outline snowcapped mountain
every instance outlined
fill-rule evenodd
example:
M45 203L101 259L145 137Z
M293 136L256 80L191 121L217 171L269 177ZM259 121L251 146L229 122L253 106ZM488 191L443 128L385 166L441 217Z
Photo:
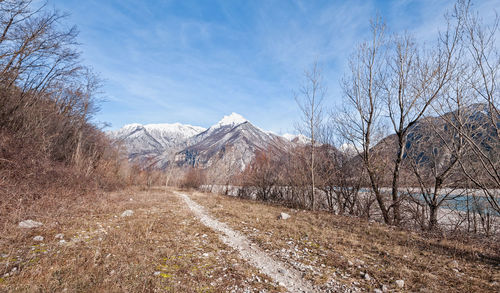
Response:
M109 136L125 147L130 160L140 162L146 162L162 168L172 164L179 166L192 166L215 169L225 174L235 173L244 169L254 157L256 151L270 149L281 151L287 150L297 144L301 144L308 140L301 136L292 136L284 137L259 129L238 113L233 113L224 117L218 122L207 129L195 126L179 124L150 124L146 125L136 124L129 124L116 131L108 132Z
M239 125L243 123L248 122L244 117L238 114L233 112L233 113L227 116L224 116L218 123L211 127L211 128L216 129L224 126L228 126L233 127Z
M201 132L205 131L205 128L197 126L185 125L178 123L172 124L149 124L145 125L137 124L129 124L116 131L108 132L108 136L124 146L129 157L129 159L142 161L151 158L165 155L166 150L172 151L181 149L189 138Z
M283 135L284 138L291 142L300 144L304 144L304 145L309 143L310 145L310 138L307 137L301 134L298 134L298 135L286 133L286 134Z
M290 142L283 137L264 131L253 125L239 114L232 113L205 131L193 137L188 140L188 147L176 154L175 161L178 165L188 165L204 167L212 167L227 168L240 171L244 169L254 157L256 151L271 148L282 150L290 146Z

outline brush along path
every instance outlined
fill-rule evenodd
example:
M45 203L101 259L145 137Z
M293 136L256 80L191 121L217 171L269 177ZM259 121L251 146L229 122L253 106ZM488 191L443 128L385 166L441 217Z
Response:
M267 275L279 284L291 292L315 292L313 286L303 279L300 273L281 262L273 259L245 237L236 231L232 230L225 224L214 219L207 214L203 207L192 201L186 194L175 192L178 195L183 198L187 205L191 209L204 225L212 229L221 233L220 238L225 244L240 252L241 257Z

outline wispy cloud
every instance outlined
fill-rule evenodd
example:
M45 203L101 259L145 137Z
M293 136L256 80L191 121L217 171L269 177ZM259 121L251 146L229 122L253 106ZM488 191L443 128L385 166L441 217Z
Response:
M101 1L51 0L51 4L60 9L72 13L70 20L80 26L84 58L107 80L105 89L108 99L97 119L111 122L116 129L126 123L137 122L141 123L180 122L208 126L230 112L238 112L262 128L278 132L291 132L298 112L291 92L300 86L303 72L316 60L323 67L324 77L330 92L329 103L334 104L339 101L340 93L338 82L345 69L347 58L357 43L367 36L370 19L378 13L386 18L393 30L408 30L421 39L433 38L443 20L442 15L454 2L416 1L297 1L133 1L129 0ZM483 1L489 3L490 7L495 1Z

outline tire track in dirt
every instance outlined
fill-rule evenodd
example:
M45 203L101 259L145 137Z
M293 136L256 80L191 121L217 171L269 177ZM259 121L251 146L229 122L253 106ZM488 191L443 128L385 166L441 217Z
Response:
M173 192L183 198L187 205L191 210L200 220L204 225L220 233L219 235L222 241L227 245L238 251L243 259L271 278L281 286L285 287L289 292L316 292L313 286L308 282L302 278L301 273L283 263L272 258L244 236L238 232L231 229L225 223L217 221L208 215L204 208L190 199L188 195L177 192Z

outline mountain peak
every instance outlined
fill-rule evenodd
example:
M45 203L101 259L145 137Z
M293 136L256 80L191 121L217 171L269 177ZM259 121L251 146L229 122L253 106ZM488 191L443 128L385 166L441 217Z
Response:
M115 131L115 132L124 131L130 131L142 128L144 127L144 125L137 123L130 123L132 124L127 124L122 127L122 128Z
M310 143L310 139L304 135L300 134L296 135L297 134L291 134L287 133L282 135L284 138L291 142L303 144L306 144Z
M249 121L239 114L233 112L229 115L228 116L224 116L215 126L215 127L230 126L234 126L242 124Z

